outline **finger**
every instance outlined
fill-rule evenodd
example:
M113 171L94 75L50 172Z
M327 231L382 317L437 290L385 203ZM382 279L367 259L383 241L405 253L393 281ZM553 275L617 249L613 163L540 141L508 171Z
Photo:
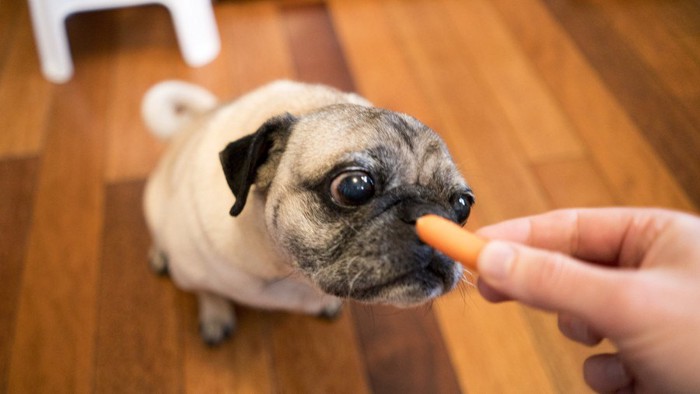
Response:
M619 358L616 354L600 354L589 357L584 363L584 380L592 389L598 392L606 392L631 391L633 380L631 376Z
M577 317L567 313L560 313L558 316L558 326L561 332L568 338L585 345L592 346L596 345L601 342L603 338L584 321Z
M611 299L614 299L624 275L621 271L602 268L581 262L559 253L555 253L500 241L490 241L479 255L478 266L481 279L494 290L506 296L538 308L568 313L579 316L589 322L610 320L608 311Z
M480 229L477 234L485 238L506 240L567 254L580 259L598 263L615 264L623 260L639 259L650 245L653 236L628 236L631 234L652 232L671 217L667 212L658 210L618 208L605 208L601 209L580 209L558 210L539 215L506 221ZM639 261L626 261L624 265L634 265Z

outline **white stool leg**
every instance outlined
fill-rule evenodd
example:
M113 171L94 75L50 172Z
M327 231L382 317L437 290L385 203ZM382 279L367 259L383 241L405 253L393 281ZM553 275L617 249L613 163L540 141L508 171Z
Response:
M163 0L162 3L169 8L175 27L180 49L186 62L193 67L203 66L216 58L220 50L220 39L212 7L211 0Z
M51 1L31 0L29 2L33 24L33 28L38 50L43 75L52 82L61 83L68 81L73 76L73 67L65 25L65 15L56 7L49 5Z

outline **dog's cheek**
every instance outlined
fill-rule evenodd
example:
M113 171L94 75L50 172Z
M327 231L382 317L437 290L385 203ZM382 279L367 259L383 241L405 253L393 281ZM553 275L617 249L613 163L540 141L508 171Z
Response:
M330 222L322 212L321 203L313 198L298 194L289 194L287 198L280 198L272 204L268 221L271 235L277 244L281 246L296 264L304 271L312 272L329 259L334 250L333 246L337 239L336 235L340 230L341 225Z

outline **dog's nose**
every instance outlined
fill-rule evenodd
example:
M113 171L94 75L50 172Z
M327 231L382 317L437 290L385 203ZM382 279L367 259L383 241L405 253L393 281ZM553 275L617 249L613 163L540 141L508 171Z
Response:
M423 201L417 201L409 200L402 204L399 216L401 220L408 224L414 225L419 217L429 214L432 214L444 217L454 222L454 218L442 207L434 203Z

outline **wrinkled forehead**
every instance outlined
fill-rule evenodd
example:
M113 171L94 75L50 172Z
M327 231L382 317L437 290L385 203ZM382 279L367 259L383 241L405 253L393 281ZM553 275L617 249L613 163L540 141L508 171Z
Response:
M449 179L457 183L464 183L455 167L444 143L437 134L420 122L409 116L374 108L340 105L301 118L295 126L288 142L287 149L288 157L293 158L292 165L296 173L308 179L312 179L322 177L339 167L357 167L394 176L404 182L427 184L437 173L441 173L441 179Z

